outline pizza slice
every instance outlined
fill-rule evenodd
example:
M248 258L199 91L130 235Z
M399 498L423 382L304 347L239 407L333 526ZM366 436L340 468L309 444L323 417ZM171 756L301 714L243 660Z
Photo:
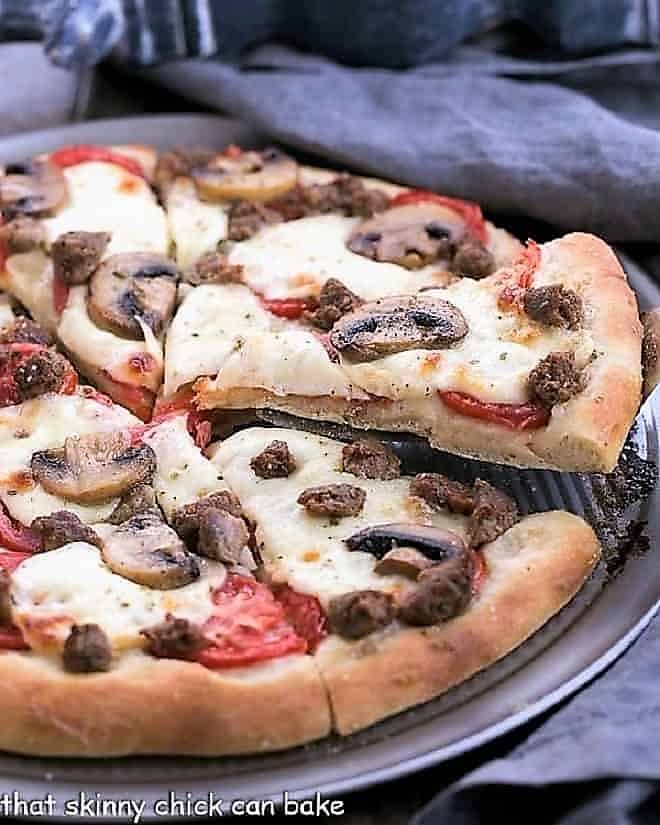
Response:
M16 298L46 330L53 334L81 371L101 389L144 418L148 417L162 379L162 332L174 309L178 274L172 261L167 258L170 240L166 217L149 184L155 171L156 153L152 148L137 146L72 146L5 169L0 181L0 203L5 221L0 228L0 285Z
M240 431L205 453L194 443L195 417L174 411L147 425L100 397L48 395L5 408L0 415L0 444L8 462L0 481L3 514L0 524L0 673L3 679L1 748L27 753L93 756L138 753L224 754L276 750L320 738L334 729L343 735L438 694L494 662L536 630L577 591L598 559L599 547L591 528L568 513L545 513L520 519L514 501L482 480L467 486L436 474L402 478L398 458L376 441L344 445L303 432L259 428Z
M515 501L480 478L467 485L435 472L403 477L398 458L384 445L370 438L344 444L302 431L250 427L214 447L213 459L256 527L256 541L263 564L262 578L294 605L300 594L318 599L328 619L328 635L314 655L329 694L335 729L345 735L412 705L430 699L502 657L540 627L576 593L600 557L600 546L590 527L578 517L559 510L520 517Z
M641 330L634 296L612 251L594 235L573 234L541 246L531 242L524 249L510 236L486 222L475 204L380 182L303 168L275 149L248 153L232 147L219 155L163 155L157 175L185 283L180 290L181 304L166 336L164 399L193 396L200 409L272 408L299 416L347 423L355 427L410 432L428 438L433 446L463 455L521 466L590 471L612 471L639 404Z

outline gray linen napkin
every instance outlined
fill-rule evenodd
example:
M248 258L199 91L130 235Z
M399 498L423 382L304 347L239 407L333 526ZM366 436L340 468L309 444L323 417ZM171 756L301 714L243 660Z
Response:
M660 126L660 111L646 91L660 88L660 51L636 51L563 64L501 58L472 47L459 50L450 61L403 71L346 68L321 57L299 54L290 49L266 47L253 50L240 66L212 61L182 61L142 70L142 76L196 102L237 115L283 143L333 162L478 201L491 210L529 215L564 229L580 228L604 235L611 241L658 241L660 232L660 132L649 125ZM589 85L613 107L619 94L623 115L574 89L582 83Z

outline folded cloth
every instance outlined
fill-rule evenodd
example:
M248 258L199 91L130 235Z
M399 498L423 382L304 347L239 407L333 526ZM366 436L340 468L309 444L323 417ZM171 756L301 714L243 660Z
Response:
M660 234L660 130L660 115L653 97L643 92L660 85L660 50L636 50L563 63L505 58L484 48L460 48L449 61L402 71L346 68L327 59L281 47L264 47L252 51L240 65L211 61L181 61L141 70L142 76L196 102L239 116L282 143L330 161L478 202L490 210L528 215L567 230L577 228L602 234L611 241L658 241ZM583 82L595 92L592 98L577 90ZM620 93L622 114L614 110L616 92ZM602 93L609 108L594 99Z
M498 825L504 821L559 825L638 825L659 821L651 816L660 810L660 704L657 698L660 679L660 621L656 619L626 654L612 668L556 713L504 758L494 760L475 770L435 798L413 820L411 825ZM503 810L511 815L503 819Z

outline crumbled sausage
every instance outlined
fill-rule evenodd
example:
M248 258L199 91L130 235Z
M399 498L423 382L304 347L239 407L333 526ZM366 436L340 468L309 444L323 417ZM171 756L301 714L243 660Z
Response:
M145 483L139 483L130 489L125 493L108 518L108 522L114 525L120 525L137 514L155 508L157 505L155 493L152 486Z
M269 444L257 455L251 460L250 465L255 474L262 478L267 479L288 477L296 468L296 463L294 458L290 451L287 443L280 440L274 440Z
M469 486L458 481L453 480L441 474L433 473L423 473L417 475L410 483L410 494L423 499L428 504L435 509L447 509L452 512L468 515L472 512L474 505L474 498L473 493Z
M544 358L531 372L528 378L528 385L532 398L549 407L559 403L564 403L581 391L584 387L584 380L582 372L576 366L574 352L553 352Z
M11 576L4 567L0 567L0 626L6 626L11 624L12 618L10 587Z
M49 392L57 392L61 387L65 377L71 368L68 362L62 355L51 350L45 350L36 353L25 359L15 370L14 377L17 392L21 401L32 399Z
M197 551L200 555L229 564L238 564L242 552L249 540L249 532L244 520L220 509L208 508L202 512L200 516Z
M97 624L73 625L64 645L62 657L64 668L68 671L76 673L104 672L110 669L112 657L111 645L107 636Z
M481 479L475 480L471 487L460 482L452 480L440 474L424 473L416 476L410 484L410 495L420 497L432 507L439 510L446 509L451 512L469 516L468 525L469 546L477 547L496 538L518 521L518 509L514 499Z
M106 232L69 231L58 236L52 246L52 257L55 276L60 278L69 284L76 285L85 283L95 271L110 240L110 234Z
M393 621L396 612L394 600L390 594L375 590L363 590L351 592L331 599L328 606L328 615L331 631L349 639L359 639L389 624Z
M308 317L312 324L328 332L341 317L355 310L364 302L350 290L338 279L330 277L324 284L320 292L318 306L314 312L309 313Z
M470 550L458 554L421 572L417 580L417 587L403 599L399 612L400 619L408 624L422 626L436 624L452 618L462 612L470 602L473 568L473 558Z
M360 478L370 479L391 480L400 477L400 460L390 447L374 439L364 437L344 446L342 452L342 471L350 473Z
M461 276L477 280L489 276L495 269L495 261L491 252L479 240L467 239L459 244L453 256L450 267L451 271Z
M0 334L0 344L13 343L32 343L41 345L46 347L52 345L52 338L49 333L32 320L23 316L19 316Z
M227 490L223 490L212 494L198 501L182 506L175 511L171 518L171 525L188 547L193 551L197 549L201 516L206 510L211 509L223 510L238 518L242 518L243 514L239 500L234 494Z
M310 514L338 518L358 515L362 510L366 497L366 492L360 487L339 483L341 484L330 484L307 488L299 495L297 502L304 507Z
M389 204L389 198L383 191L377 188L365 186L363 181L353 175L343 174L326 184L314 184L304 188L304 196L309 212L316 213L340 212L348 216L366 218L387 208Z
M515 501L509 496L481 479L477 479L474 483L472 490L474 498L474 506L468 522L468 532L470 545L475 548L494 540L515 524L519 519L519 513Z
M208 252L201 256L190 271L184 273L184 280L192 285L238 283L242 282L243 265L229 263L225 255L218 252Z
M228 215L228 229L227 236L229 240L238 241L246 240L252 237L264 227L278 223L282 220L280 214L271 208L260 203L247 201L237 201L230 207Z
M23 253L45 245L46 235L43 224L34 218L27 216L18 215L8 222L0 226L0 243L4 244L10 254Z
M186 619L167 614L164 620L158 624L140 631L146 640L146 652L157 658L188 659L209 644L198 627Z
M579 327L583 319L583 305L581 297L575 292L560 285L547 285L527 289L524 295L524 308L526 312L532 319L549 326L575 329Z
M42 552L53 550L72 542L86 542L100 548L102 543L99 537L91 527L80 520L76 513L64 510L54 512L49 515L35 518L31 524L31 529L39 535L40 541L40 548Z

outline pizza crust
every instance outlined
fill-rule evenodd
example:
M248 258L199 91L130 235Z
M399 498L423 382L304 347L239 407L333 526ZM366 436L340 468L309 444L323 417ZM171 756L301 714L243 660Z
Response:
M104 757L134 754L171 754L213 756L271 751L288 748L326 736L331 730L330 712L324 687L311 656L292 656L256 667L216 672L197 664L172 660L156 660L138 652L124 657L119 665L109 673L81 676L66 673L49 660L26 653L0 653L0 680L3 685L1 705L3 722L0 728L0 749L32 755Z
M335 731L345 736L413 705L430 700L498 660L535 632L577 592L599 558L599 545L591 529L580 518L560 511L529 516L483 550L489 569L482 592L464 614L442 625L421 629L394 627L354 643L330 636L313 656L292 656L250 668L214 672L194 663L152 659L138 651L124 656L110 673L84 676L68 674L49 659L29 653L0 653L0 676L3 686L0 749L47 756L117 756L129 754L177 754L212 756L279 750L312 741Z
M601 549L591 528L576 516L558 511L529 516L482 550L487 562L488 574L481 592L464 614L444 624L422 629L393 627L354 643L334 637L324 642L315 656L330 698L335 730L345 736L414 705L430 700L497 661L534 633L576 594L598 560Z

